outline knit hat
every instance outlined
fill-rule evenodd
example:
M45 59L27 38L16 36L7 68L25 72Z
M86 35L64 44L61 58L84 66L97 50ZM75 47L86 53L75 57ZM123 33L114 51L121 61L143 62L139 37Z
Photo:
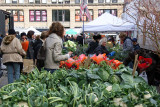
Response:
M15 35L16 33L14 29L9 29L8 32L9 35Z
M137 39L135 38L132 39L133 42L137 42Z
M22 32L21 34L21 38L23 36L27 36L25 32Z

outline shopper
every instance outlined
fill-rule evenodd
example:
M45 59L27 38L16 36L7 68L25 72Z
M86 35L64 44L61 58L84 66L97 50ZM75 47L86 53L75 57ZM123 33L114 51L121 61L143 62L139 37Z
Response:
M96 55L103 54L107 54L105 55L109 54L109 52L106 47L107 38L103 37L99 42L99 46L94 50L94 53L96 53Z
M101 40L101 35L97 34L99 35L94 35L93 37L93 41L90 42L86 51L86 52L90 57L93 56L94 52L94 50L98 47L99 43L100 38Z
M81 32L81 34L77 36L76 42L79 42L77 43L83 46L83 34Z
M21 35L21 41L22 47L25 52L27 52L29 45L29 41L27 40L27 36L25 32L22 32Z
M59 69L59 62L65 60L66 60L71 56L72 52L67 53L69 54L62 55L62 50L63 46L62 39L63 38L65 34L63 33L65 33L64 28L62 24L58 22L53 22L51 26L50 27L48 34L49 36L46 40L43 45L44 45L46 53L45 63L44 66L45 70L50 71L52 73L57 69Z
M16 80L19 79L20 75L20 63L23 62L22 56L26 54L24 50L23 51L22 46L18 38L16 38L16 33L14 29L11 29L8 31L9 35L7 36L5 36L2 42L1 49L3 55L2 58L3 65L4 63L7 67L8 75L8 83L13 83L14 79L13 78L13 70L15 73L15 78Z
M34 52L33 47L34 41L35 43L34 36L34 31L30 30L31 31L28 31L27 35L29 43L29 46L27 52L27 59L33 59Z
M47 31L43 31L41 34L41 36L37 36L36 40L33 46L34 53L34 57L36 61L35 60L35 64L40 71L42 66L40 65L44 65L44 61L42 61L39 59L37 59L37 57L39 50L42 46L42 45L44 42L47 36Z
M140 50L140 47L138 43L137 44L137 39L135 38L132 39L134 51Z
M133 50L133 44L131 38L127 37L126 33L122 32L121 32L119 36L120 39L123 44L123 52L127 52L126 53L134 51Z

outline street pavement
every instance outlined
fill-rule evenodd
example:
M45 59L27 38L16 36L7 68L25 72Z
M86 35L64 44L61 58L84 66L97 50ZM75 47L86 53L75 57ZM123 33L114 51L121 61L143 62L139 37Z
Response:
M3 74L3 75L0 79L0 88L3 87L3 86L8 84L8 82L7 71L6 70L2 70Z

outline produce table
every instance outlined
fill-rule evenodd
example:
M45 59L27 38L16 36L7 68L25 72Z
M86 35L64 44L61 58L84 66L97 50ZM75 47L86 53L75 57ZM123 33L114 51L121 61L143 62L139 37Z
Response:
M9 106L13 107L25 105L23 106L28 107L84 107L113 107L117 106L126 107L156 107L160 106L160 96L157 92L155 87L150 86L140 77L136 74L133 79L132 73L132 69L124 66L123 64L119 65L117 69L113 69L111 65L107 64L104 60L98 64L92 62L88 68L81 67L77 70L73 69L68 69L62 68L56 71L52 74L44 70L40 72L36 69L32 72L27 75L21 75L20 80L13 83L5 86L0 89L0 103L2 107L4 106L8 107Z

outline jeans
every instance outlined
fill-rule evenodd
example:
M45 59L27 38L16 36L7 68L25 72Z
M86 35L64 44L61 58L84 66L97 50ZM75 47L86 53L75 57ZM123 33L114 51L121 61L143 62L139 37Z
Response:
M51 73L51 74L58 69L52 69L44 68L44 70L45 70Z
M15 78L17 81L20 77L20 63L12 62L8 62L10 63L6 63L8 74L8 82L9 84L14 82L13 75L13 70L15 73Z

